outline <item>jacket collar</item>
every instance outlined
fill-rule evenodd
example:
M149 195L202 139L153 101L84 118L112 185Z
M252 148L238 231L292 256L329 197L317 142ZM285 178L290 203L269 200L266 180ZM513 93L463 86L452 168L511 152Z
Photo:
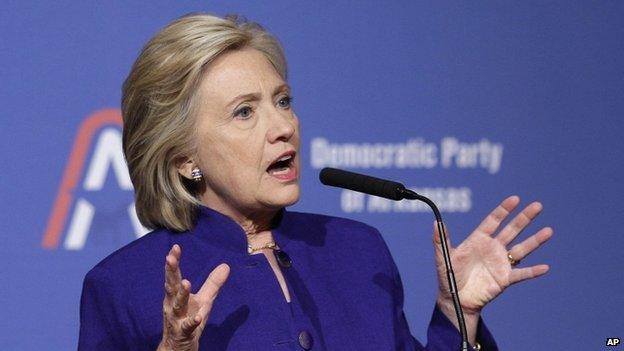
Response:
M228 216L208 207L201 205L198 210L198 215L196 224L192 231L201 238L207 240L211 245L236 253L247 255L247 242L246 235L241 226ZM271 229L272 234L275 241L281 249L285 248L290 241L288 233L291 229L290 216L284 207L274 217Z

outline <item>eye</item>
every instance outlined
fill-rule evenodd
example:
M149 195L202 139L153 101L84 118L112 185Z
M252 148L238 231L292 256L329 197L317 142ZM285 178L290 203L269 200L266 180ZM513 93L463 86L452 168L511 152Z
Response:
M238 117L241 119L246 119L250 118L253 111L251 107L249 106L244 106L234 112L234 117Z
M293 98L290 96L286 95L278 100L278 106L281 108L286 109L290 108Z

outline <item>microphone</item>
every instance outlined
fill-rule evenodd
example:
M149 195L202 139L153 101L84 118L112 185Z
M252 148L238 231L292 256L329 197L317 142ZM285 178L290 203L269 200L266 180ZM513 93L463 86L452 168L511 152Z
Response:
M325 185L343 188L393 200L414 199L414 192L408 189L406 189L404 185L397 182L382 179L370 176L333 168L325 168L320 171L319 177L320 181Z
M435 215L446 269L450 292L453 299L453 303L457 318L462 339L461 348L462 351L469 351L469 346L468 337L464 317L459 298L456 281L452 267L446 236L445 230L440 212L434 202L428 198L408 189L401 183L347 171L334 168L325 168L320 171L319 177L320 181L325 185L347 189L397 201L405 199L424 201L431 208Z

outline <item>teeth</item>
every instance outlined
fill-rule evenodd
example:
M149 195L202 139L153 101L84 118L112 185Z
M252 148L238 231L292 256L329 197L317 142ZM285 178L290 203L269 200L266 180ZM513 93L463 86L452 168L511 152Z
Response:
M291 155L286 155L278 159L272 163L269 167L267 171L271 174L275 174L277 175L284 174L289 172L291 167L290 160L293 159L294 155L290 154ZM276 168L276 164L280 162L286 162L284 161L288 161L288 163L279 168Z
M276 162L279 162L287 160L293 157L291 156L293 155L287 155L277 160Z
M284 167L286 168L276 169L278 170L273 170L269 173L272 174L279 175L288 173L289 171L289 167Z

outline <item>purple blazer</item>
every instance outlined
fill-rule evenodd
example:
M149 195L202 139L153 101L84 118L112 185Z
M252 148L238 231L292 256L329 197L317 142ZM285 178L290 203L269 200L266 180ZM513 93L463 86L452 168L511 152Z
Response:
M283 211L277 216L272 234L283 253L277 256L291 295L291 302L287 303L265 255L247 255L247 242L242 228L227 216L202 206L195 227L189 232L176 233L163 229L156 230L120 249L96 265L85 277L81 301L79 350L156 350L162 335L162 303L164 296L164 264L166 255L175 242L182 247L181 269L184 277L190 281L195 293L218 263L227 262L231 268L230 277L219 293L200 341L200 350L218 351L223 350L337 350L341 351L356 350L459 350L460 334L436 306L428 330L428 343L425 348L411 334L403 312L403 289L399 274L388 249L379 232L366 224L346 219L320 215ZM496 344L484 324L480 320L477 336L483 350L497 350Z

